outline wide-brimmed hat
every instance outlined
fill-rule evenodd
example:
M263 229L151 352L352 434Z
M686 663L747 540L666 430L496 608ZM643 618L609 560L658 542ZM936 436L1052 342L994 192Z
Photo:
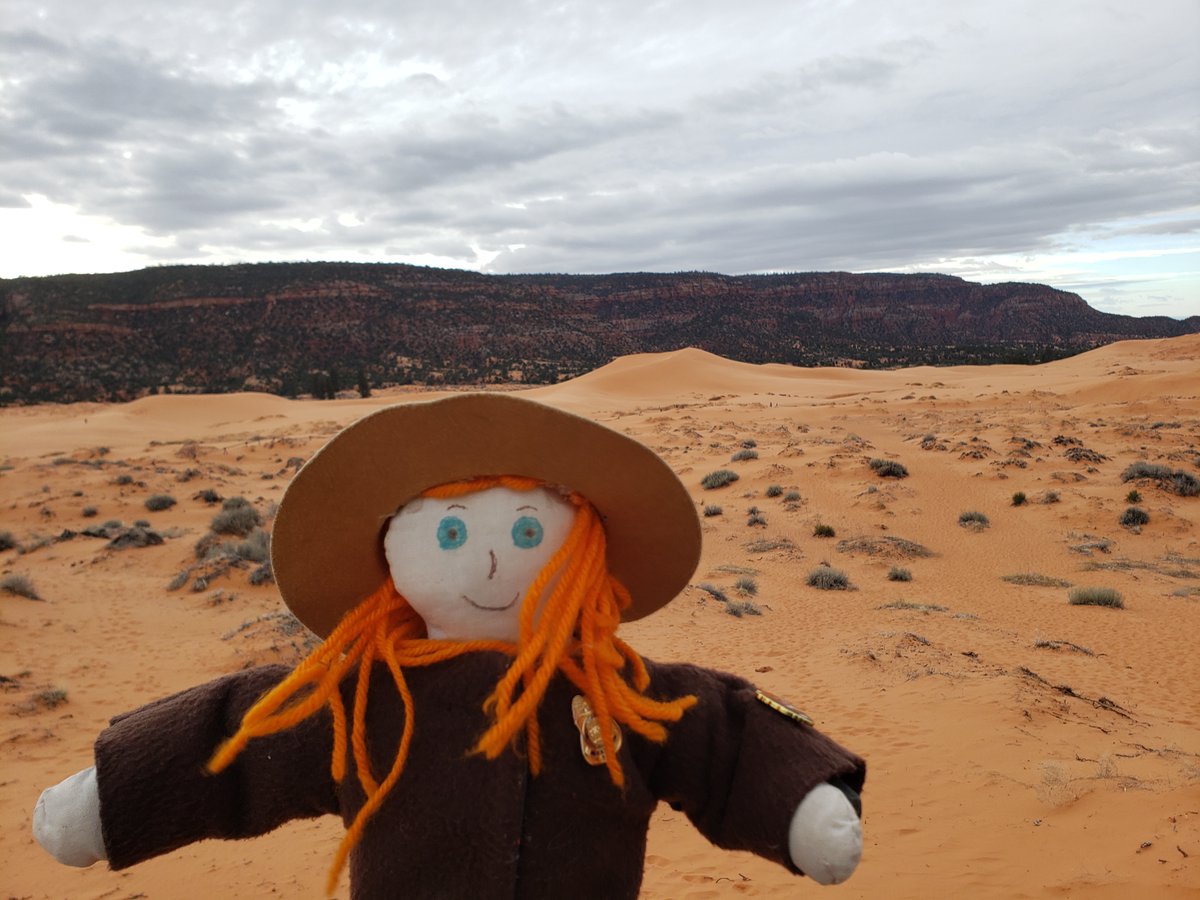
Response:
M324 638L333 630L343 615L383 584L389 573L381 539L386 522L402 506L432 486L488 475L521 475L578 491L594 505L606 526L608 570L629 589L633 603L623 616L626 621L641 618L663 606L686 586L698 563L701 543L699 518L687 490L663 460L638 441L588 419L537 402L502 393L471 393L388 407L358 420L333 438L300 469L283 496L274 525L272 552L273 573L286 604L307 627Z

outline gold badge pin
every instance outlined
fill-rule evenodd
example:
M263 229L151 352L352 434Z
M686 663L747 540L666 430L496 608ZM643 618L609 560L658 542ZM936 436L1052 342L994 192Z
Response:
M591 765L597 766L606 764L607 758L603 744L601 725L587 699L581 695L576 695L572 702L572 714L574 723L580 733L580 744L583 757ZM614 723L612 739L614 750L619 750L622 743L622 735L620 727Z
M776 695L756 688L756 699L780 714L797 722L810 726L814 725L813 719L805 713Z

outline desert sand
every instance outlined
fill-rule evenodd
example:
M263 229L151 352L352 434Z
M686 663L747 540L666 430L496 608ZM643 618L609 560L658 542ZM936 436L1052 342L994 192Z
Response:
M667 608L623 631L630 644L654 659L695 661L737 672L809 711L821 728L868 759L864 859L847 885L824 889L750 855L712 848L679 813L661 807L650 835L643 894L646 898L770 897L1179 898L1200 896L1200 497L1178 496L1156 481L1122 482L1124 468L1140 459L1200 476L1200 335L1171 340L1127 342L1040 367L918 368L884 372L746 365L694 350L626 358L568 383L527 390L528 396L598 419L649 444L675 468L700 506L720 506L722 513L704 518L705 556L691 586ZM60 867L30 837L30 814L41 789L90 764L92 740L112 715L246 665L300 658L304 637L289 630L273 585L250 585L248 566L197 584L193 548L218 508L197 497L204 489L246 498L267 517L296 467L340 427L380 406L432 395L397 391L350 401L291 401L260 394L149 397L129 404L15 408L0 410L0 532L11 532L17 546L0 553L0 576L26 575L40 600L0 592L0 882L4 898L319 897L341 826L335 819L300 822L253 841L201 843L122 872ZM57 536L111 520L143 520L165 539L155 546L111 550L103 538ZM1116 588L1125 608L1070 605L1067 585ZM819 590L805 580L823 562L846 573L851 590ZM1134 488L1150 520L1137 531L1118 524ZM873 458L900 461L909 477L881 478L868 465ZM722 468L741 476L723 489L704 490L700 479ZM978 531L958 524L964 511L983 512L991 523ZM177 498L174 507L150 513L144 500L159 492ZM753 440L757 458L730 461ZM1034 573L1050 585L1004 581ZM888 579L893 566L911 572L908 582ZM747 524L753 506L766 524Z

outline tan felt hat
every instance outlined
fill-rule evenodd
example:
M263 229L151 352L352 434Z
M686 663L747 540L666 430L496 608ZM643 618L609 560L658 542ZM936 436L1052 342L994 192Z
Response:
M467 393L432 401L395 405L366 416L339 433L303 466L285 491L275 522L272 543L273 571L285 603L306 626L324 638L335 628L341 617L382 584L389 574L381 539L390 516L423 491L436 485L487 475L522 475L576 490L591 501L605 522L609 570L631 591L632 604L623 617L627 621L644 617L667 603L686 586L698 563L701 545L700 524L693 501L673 471L657 455L638 441L590 420L508 393Z

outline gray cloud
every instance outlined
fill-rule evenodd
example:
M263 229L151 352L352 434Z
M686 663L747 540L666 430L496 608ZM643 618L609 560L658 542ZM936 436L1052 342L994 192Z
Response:
M1053 5L934 2L695 2L501 5L473 1L348 2L335 9L321 0L240 4L14 0L0 39L0 71L21 71L0 90L0 207L15 208L33 193L174 242L131 249L157 261L252 256L382 259L426 254L470 260L476 248L495 254L494 271L879 269L929 264L935 260L1046 252L1077 244L1082 236L1178 239L1197 231L1200 64L1187 38L1200 24L1194 2L1167 0L1130 10L1067 2Z

